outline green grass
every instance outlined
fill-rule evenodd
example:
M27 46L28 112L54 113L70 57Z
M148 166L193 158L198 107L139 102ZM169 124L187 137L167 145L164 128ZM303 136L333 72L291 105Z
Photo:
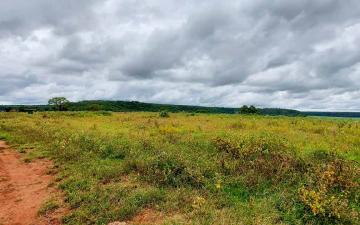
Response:
M39 215L46 215L46 214L51 212L59 208L59 204L57 200L52 198L43 203L38 212Z
M59 187L65 193L65 201L71 210L63 219L65 224L106 224L113 221L132 221L146 210L150 209L164 216L154 224L355 224L359 222L360 196L359 190L360 134L360 121L296 117L277 117L263 116L190 114L183 113L171 114L167 117L162 117L157 113L125 113L49 112L30 115L18 113L0 113L0 135L22 152L26 160L46 157L53 160L58 171L56 179Z

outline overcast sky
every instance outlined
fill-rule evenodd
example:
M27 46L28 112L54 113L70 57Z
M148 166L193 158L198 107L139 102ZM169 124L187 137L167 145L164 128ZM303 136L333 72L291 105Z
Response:
M88 99L134 100L147 102L236 107L245 104L252 104L262 107L279 107L306 110L321 110L360 111L360 0L222 0L106 0L0 0L0 104L31 104L46 103L48 98L55 96L64 96L73 101Z

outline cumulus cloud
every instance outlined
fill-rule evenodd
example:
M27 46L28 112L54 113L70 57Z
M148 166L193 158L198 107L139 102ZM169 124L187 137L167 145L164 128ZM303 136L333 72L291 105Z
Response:
M0 104L31 103L45 103L48 97L60 95L65 96L74 101L85 99L113 99L182 104L236 107L243 104L255 104L262 107L288 107L303 110L360 110L360 9L360 3L356 0L315 0L293 1L282 0L268 1L257 0L219 1L212 0L200 1L130 0L118 1L82 0L76 1L34 0L30 2L17 0L2 0L0 11Z

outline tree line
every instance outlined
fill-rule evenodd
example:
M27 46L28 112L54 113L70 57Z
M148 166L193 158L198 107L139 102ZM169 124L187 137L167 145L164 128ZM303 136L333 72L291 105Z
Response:
M173 112L202 113L225 114L251 114L274 115L299 116L305 116L302 112L296 110L264 108L265 109L258 108L252 105L248 106L244 105L238 108L216 107L193 106L189 105L176 105L164 104L146 103L134 101L118 101L96 100L91 100L76 102L71 102L64 97L54 97L49 99L47 105L22 105L0 106L0 111L34 112L35 111L102 111L125 112L135 112L139 111L150 112Z

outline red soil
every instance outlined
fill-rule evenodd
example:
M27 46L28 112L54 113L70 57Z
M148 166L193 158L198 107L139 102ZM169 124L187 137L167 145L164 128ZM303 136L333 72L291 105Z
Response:
M42 204L49 198L51 191L48 186L52 179L52 176L47 174L51 162L44 160L36 160L35 162L25 163L20 160L20 154L11 149L2 141L0 141L0 225L34 225L59 224L59 221L47 218L38 218L38 211Z
M164 217L161 213L151 209L144 209L140 214L133 218L133 219L130 224L149 225L161 224L163 221Z

